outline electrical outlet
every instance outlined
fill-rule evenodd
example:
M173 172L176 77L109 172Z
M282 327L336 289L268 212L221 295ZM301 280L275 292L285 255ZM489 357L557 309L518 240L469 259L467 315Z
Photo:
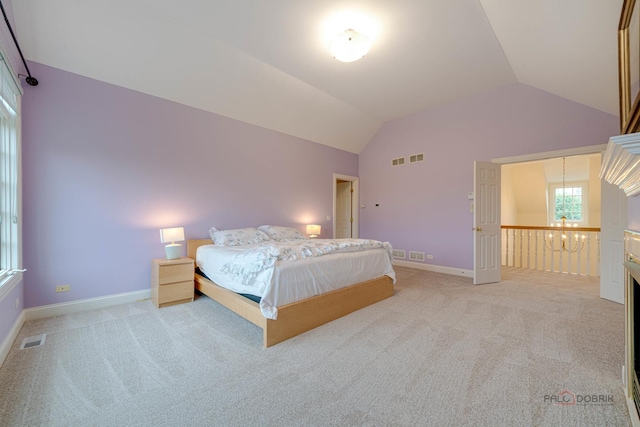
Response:
M434 258L433 255L427 255L426 258L429 259L433 259Z
M71 289L71 285L67 285L69 284L65 285L56 286L56 293L65 292L69 292Z

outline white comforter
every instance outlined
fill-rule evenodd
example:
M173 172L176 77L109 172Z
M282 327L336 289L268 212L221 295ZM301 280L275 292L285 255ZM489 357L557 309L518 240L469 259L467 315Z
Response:
M206 245L199 248L196 257L197 264L204 273L217 284L235 292L261 296L260 308L265 318L277 319L277 307L381 276L386 275L395 280L395 273L392 266L392 252L390 243L364 239L306 239L286 241L270 241L254 245L227 247L220 247L213 245Z

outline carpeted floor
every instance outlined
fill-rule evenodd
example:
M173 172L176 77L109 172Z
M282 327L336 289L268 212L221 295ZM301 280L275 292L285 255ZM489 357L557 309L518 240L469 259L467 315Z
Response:
M630 424L622 391L621 368L623 361L624 320L623 306L599 298L598 279L512 269L504 270L501 283L474 286L469 278L398 267L398 283L393 297L270 348L261 348L261 330L204 296L191 303L159 309L146 301L26 323L0 371L0 426L250 426L625 426ZM47 333L45 345L24 350L18 349L24 337ZM550 400L575 393L577 405L559 406ZM603 396L605 402L593 403L592 396Z

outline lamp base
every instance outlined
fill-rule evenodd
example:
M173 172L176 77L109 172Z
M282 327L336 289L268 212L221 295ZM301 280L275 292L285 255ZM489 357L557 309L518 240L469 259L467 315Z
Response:
M173 243L165 246L166 258L167 259L177 259L181 257L181 244L177 244Z

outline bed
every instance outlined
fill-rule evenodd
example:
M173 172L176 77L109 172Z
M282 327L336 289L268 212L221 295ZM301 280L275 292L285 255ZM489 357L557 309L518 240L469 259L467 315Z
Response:
M188 257L196 260L195 286L197 290L261 328L263 332L263 346L269 347L389 297L394 293L395 273L391 264L390 247L388 243L360 239L310 240L296 233L296 239L278 238L290 236L291 228L273 226L262 226L257 228L270 232L264 241L245 234L233 245L234 230L222 231L212 228L208 239L187 240ZM239 229L255 233L255 228ZM296 249L299 244L303 249Z

